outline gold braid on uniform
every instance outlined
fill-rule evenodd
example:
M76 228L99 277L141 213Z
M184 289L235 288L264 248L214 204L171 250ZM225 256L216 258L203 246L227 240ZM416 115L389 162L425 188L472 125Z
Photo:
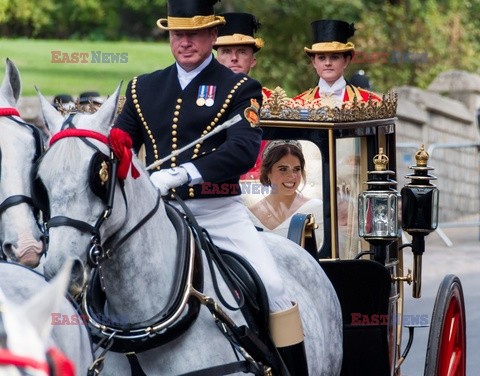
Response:
M158 151L155 139L146 121L145 120L140 107L138 99L137 100L136 88L138 76L135 76L132 81L131 91L132 99L139 117L142 122L143 126L144 126L151 141L154 153L154 157L155 161L159 161ZM157 166L156 169L160 171L160 166Z
M237 89L245 82L248 80L248 77L244 77L238 82L237 82L231 90L222 106L222 107L213 120L205 129L202 133L202 137L207 134L214 129L230 104L232 98ZM191 159L194 159L198 157L203 140L195 145L195 148L192 155ZM189 187L189 197L194 198L194 191L193 187ZM216 151L213 147L211 151ZM176 101L180 101L181 104L181 98ZM201 153L205 155L205 152ZM173 150L173 144L172 147Z

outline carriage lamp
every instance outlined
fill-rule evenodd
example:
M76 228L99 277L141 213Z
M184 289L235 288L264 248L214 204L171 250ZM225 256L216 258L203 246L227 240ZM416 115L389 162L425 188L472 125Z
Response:
M412 180L401 189L402 205L402 229L412 236L412 251L414 255L412 296L416 298L421 297L421 278L422 258L425 248L425 236L436 229L438 224L438 208L439 190L429 181L436 180L435 176L428 174L433 168L427 165L429 157L422 144L420 149L415 155L416 165L409 167L415 171L405 177Z
M375 260L384 264L386 255L386 246L397 240L400 236L400 230L398 218L398 211L399 195L396 189L397 182L389 178L395 172L387 169L389 158L383 153L383 148L379 148L379 153L373 158L374 166L374 171L368 171L368 181L366 182L368 189L359 195L359 219L358 223L359 235L371 244Z

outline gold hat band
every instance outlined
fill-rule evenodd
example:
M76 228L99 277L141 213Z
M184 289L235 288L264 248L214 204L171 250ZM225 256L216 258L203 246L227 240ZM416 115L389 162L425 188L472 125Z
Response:
M259 38L253 38L252 36L241 34L236 33L232 35L226 35L218 37L215 46L237 45L241 45L254 44L257 49L263 48L264 44L263 39Z
M325 42L317 43L313 44L311 49L304 47L305 52L309 53L332 52L340 52L353 51L355 47L353 43L351 42L343 43L334 41L332 42Z
M190 18L178 17L170 17L170 16L166 19L162 18L157 21L157 26L162 29L167 30L179 30L200 29L207 28L219 25L224 25L226 22L224 18L225 17L213 15L207 16L195 16Z

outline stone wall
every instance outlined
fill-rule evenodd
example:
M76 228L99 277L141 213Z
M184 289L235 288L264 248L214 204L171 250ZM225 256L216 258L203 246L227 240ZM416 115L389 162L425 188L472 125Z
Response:
M480 210L480 159L479 148L459 145L465 144L480 143L480 135L476 117L477 110L480 106L480 76L464 72L453 71L440 74L426 91L411 87L401 87L394 89L399 93L397 132L397 144L418 145L425 144L425 149L435 146L431 152L429 164L436 169L430 172L439 179L434 182L440 190L440 201L439 222L457 222L466 219L478 221ZM399 147L397 154L398 181L400 189L408 180L403 177L412 172L407 168L414 163L414 149L409 147ZM458 146L445 148L441 147L446 144L459 144Z

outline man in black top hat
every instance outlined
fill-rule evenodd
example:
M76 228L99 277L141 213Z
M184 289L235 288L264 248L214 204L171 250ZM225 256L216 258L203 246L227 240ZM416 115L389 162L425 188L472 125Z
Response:
M158 20L157 25L162 29L169 31L171 49L176 62L165 69L135 77L127 86L125 104L114 125L126 131L131 135L135 150L145 143L146 163L150 164L210 132L222 123L238 114L242 119L226 130L197 144L187 151L177 155L151 175L152 182L168 200L172 200L171 190L183 198L201 226L206 229L217 246L240 254L252 264L264 282L269 298L269 304L272 314L285 313L301 327L298 305L292 306L291 300L286 296L283 283L268 247L251 222L240 194L239 176L253 166L259 150L262 132L258 125L260 108L262 101L261 85L244 74L236 73L221 64L213 57L212 50L218 35L217 26L225 23L224 18L214 14L213 6L216 0L168 0L168 18Z
M218 37L214 47L217 51L217 60L222 64L233 70L236 73L243 73L248 75L251 68L255 67L257 60L255 55L264 45L263 39L254 37L260 25L254 14L237 12L221 13L226 20L226 24L219 27L218 32ZM263 141L255 164L247 173L241 176L241 180L258 179L260 174L261 156L267 142ZM262 86L263 102L272 95L272 90Z

